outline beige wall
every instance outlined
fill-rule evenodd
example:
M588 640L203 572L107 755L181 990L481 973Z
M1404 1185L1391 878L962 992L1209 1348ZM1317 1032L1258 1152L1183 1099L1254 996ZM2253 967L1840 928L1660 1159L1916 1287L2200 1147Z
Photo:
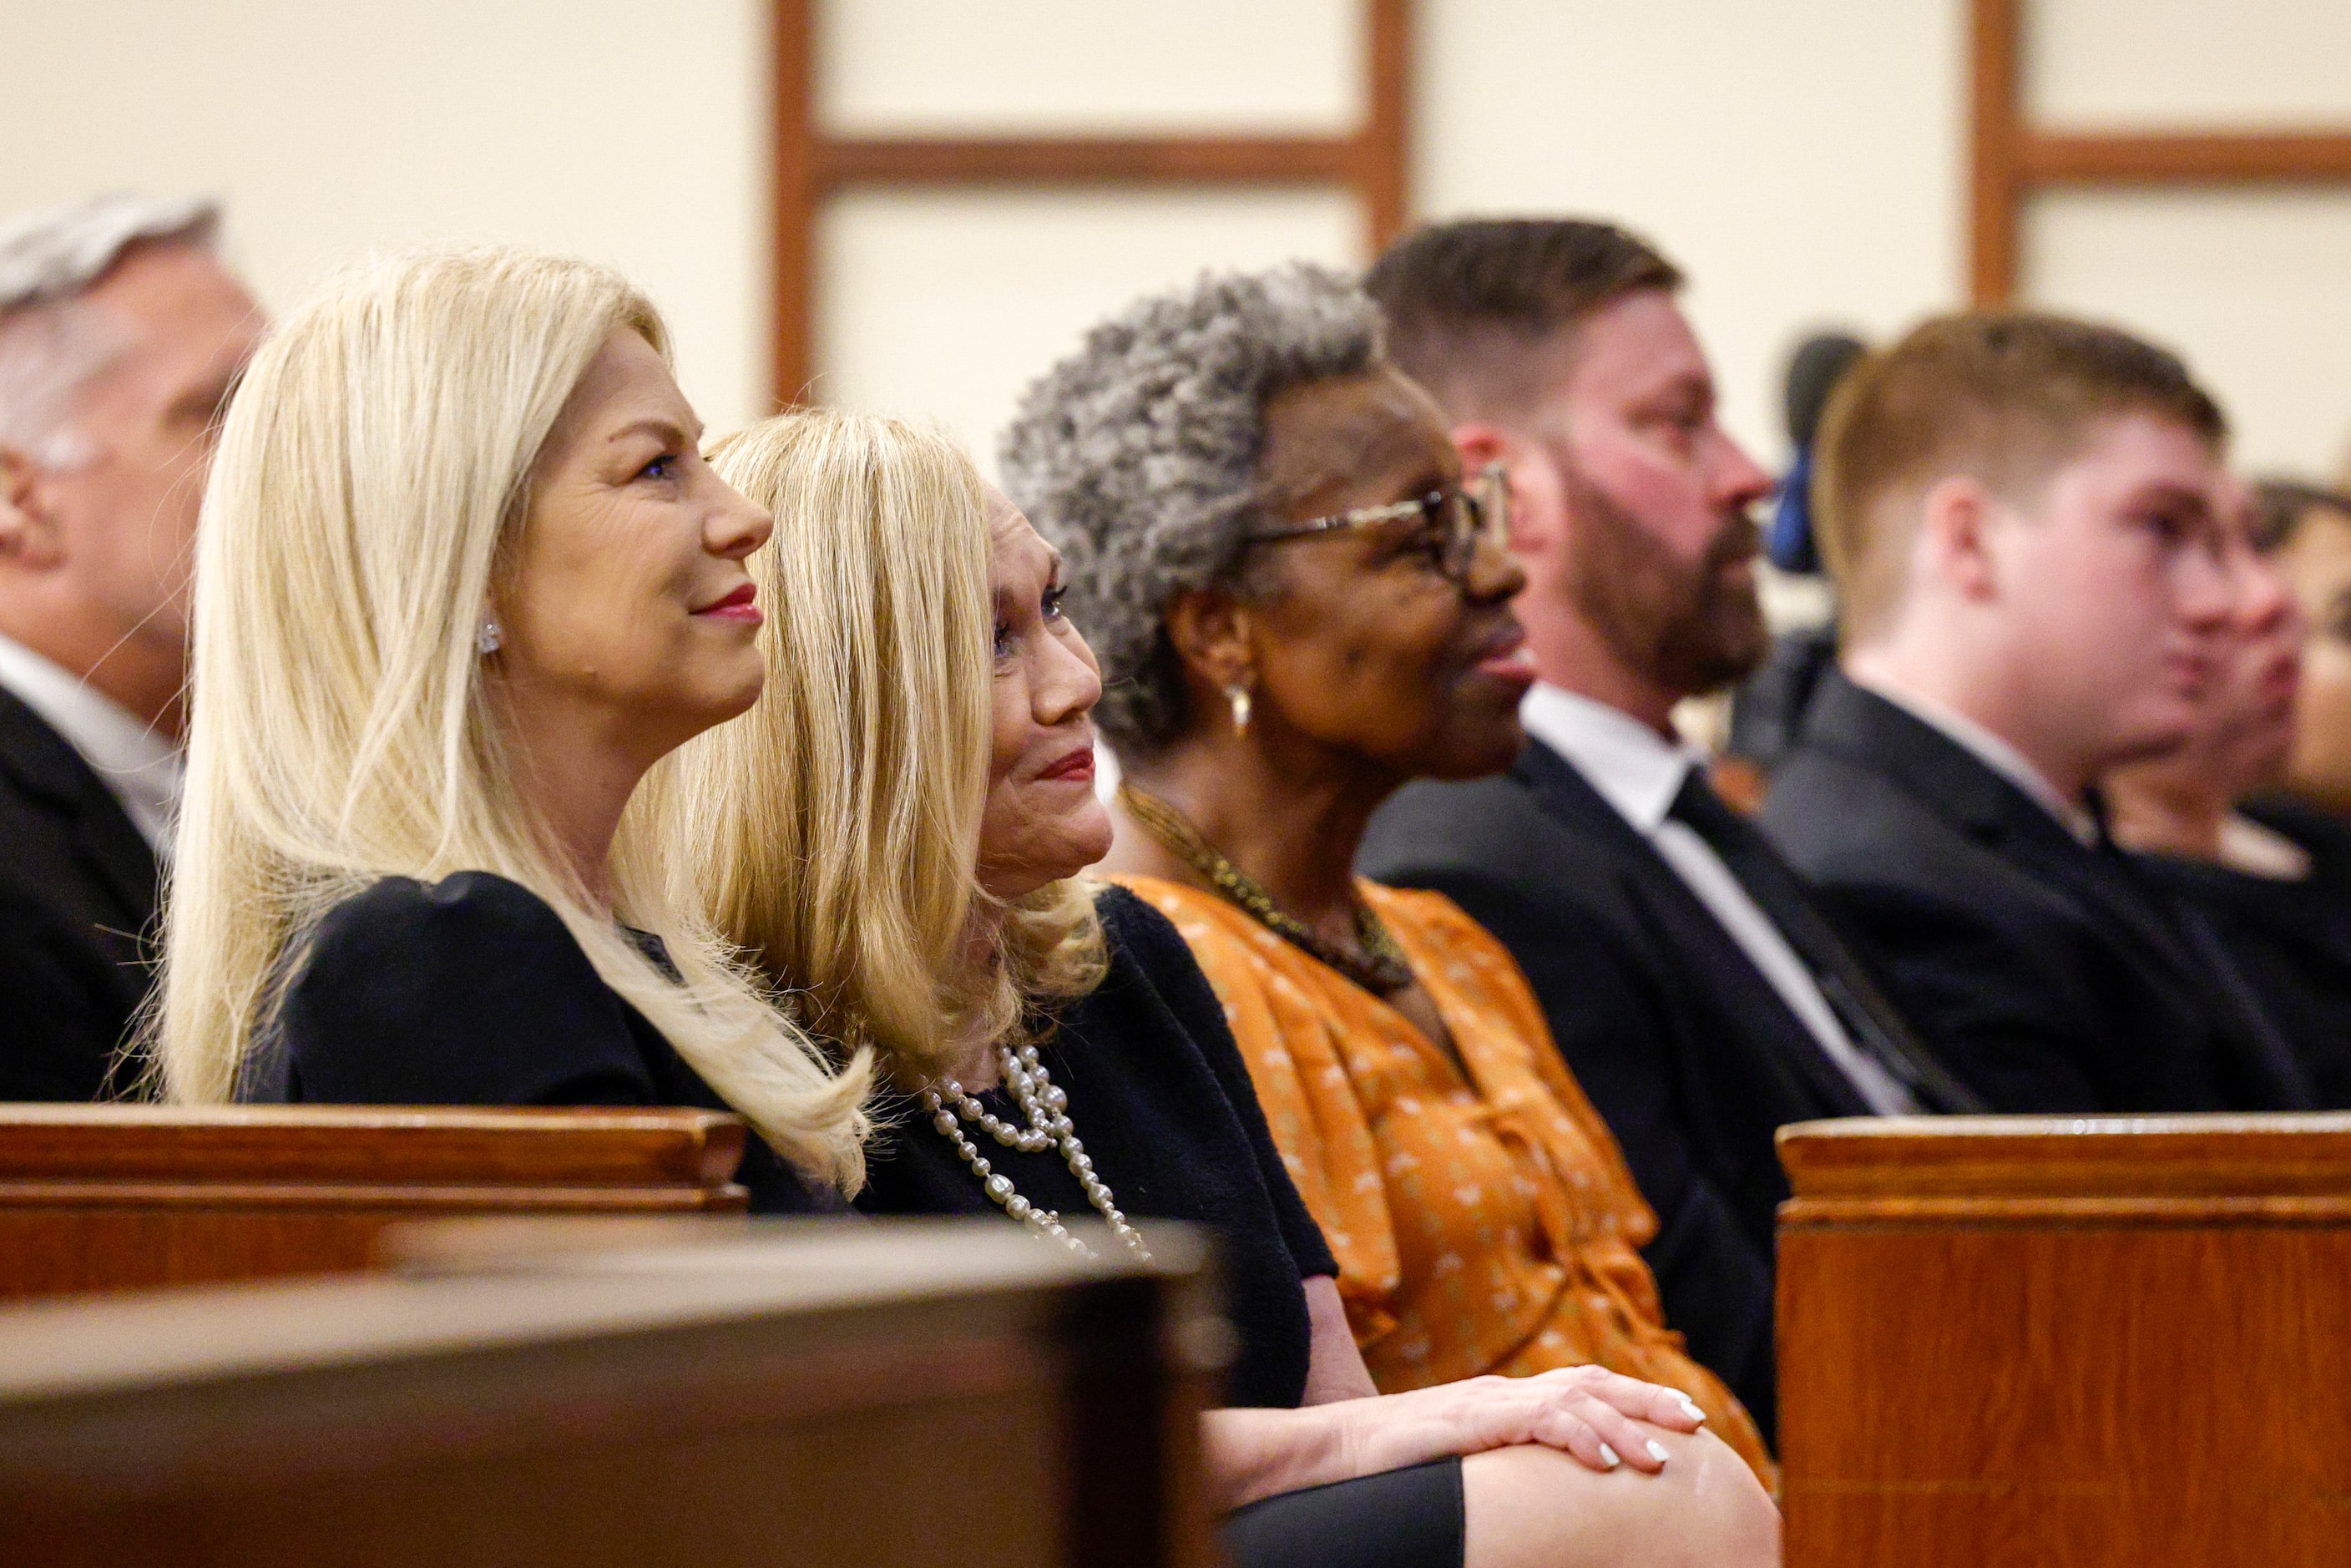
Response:
M709 413L736 421L757 410L767 324L759 260L766 224L756 140L765 99L763 5L730 0L404 0L382 5L309 0L0 0L0 213L110 187L217 193L229 204L229 245L270 305L283 308L328 268L371 246L451 236L516 240L612 260L646 286L674 319L687 387Z
M217 192L232 204L232 250L281 307L335 260L368 245L450 235L517 239L610 258L644 283L674 318L686 387L716 427L764 409L763 5L758 0L417 0L375 8L281 0L0 0L10 85L0 99L0 213L110 185ZM1770 456L1780 451L1773 394L1781 356L1802 329L1831 322L1882 333L1960 296L1962 6L1959 0L1424 0L1415 172L1422 212L1575 211L1614 214L1648 233L1692 272L1691 308L1718 360L1733 427ZM1259 265L1287 254L1358 260L1353 212L1343 200L1301 197L869 196L841 204L824 226L823 395L942 418L984 453L1017 388L1115 302L1209 265ZM828 0L825 112L843 129L1333 127L1357 112L1349 0ZM2026 275L2040 297L2132 321L2183 345L2231 402L2254 461L2331 469L2351 423L2351 198L2135 196L2044 202L2031 219ZM2110 121L2160 120L2171 106L2247 122L2351 114L2351 13L2336 0L2030 0L2032 99L2044 113Z

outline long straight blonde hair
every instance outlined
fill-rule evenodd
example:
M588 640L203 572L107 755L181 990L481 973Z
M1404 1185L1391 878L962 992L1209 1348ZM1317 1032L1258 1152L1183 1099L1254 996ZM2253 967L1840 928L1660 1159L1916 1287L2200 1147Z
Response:
M371 263L340 278L286 321L255 359L227 415L202 508L194 579L193 686L186 786L167 903L161 1006L149 1029L154 1063L171 1097L197 1103L229 1099L324 913L388 874L433 881L461 871L488 871L527 886L559 915L598 970L778 1152L811 1175L852 1189L861 1179L866 1061L836 1072L800 1030L763 998L690 909L671 904L642 802L632 802L611 852L611 909L601 909L515 786L516 758L475 639L528 512L529 471L562 407L612 331L632 329L667 356L666 330L653 306L613 272L588 264L496 247L427 252ZM622 920L663 938L685 983L665 978L622 929Z
M704 858L682 897L700 896L712 924L778 987L796 993L810 1026L841 1041L874 1045L918 1079L936 1071L957 1041L1013 1032L1031 1002L1088 990L1102 976L1102 940L1087 884L1060 882L1005 910L991 910L977 882L979 835L989 776L994 614L986 489L973 464L950 440L891 419L831 411L800 411L769 420L716 444L709 455L720 476L776 516L774 537L747 560L772 612L759 634L768 666L762 696L745 718L700 737L666 761L660 793L676 841ZM982 912L1001 917L994 944L975 941Z

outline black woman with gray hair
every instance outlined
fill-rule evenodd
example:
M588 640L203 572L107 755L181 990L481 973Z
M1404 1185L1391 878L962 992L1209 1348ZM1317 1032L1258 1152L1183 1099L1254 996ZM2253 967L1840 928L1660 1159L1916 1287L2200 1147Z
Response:
M1436 405L1384 358L1377 308L1348 278L1300 265L1254 276L1220 276L1129 308L1030 389L1002 445L1006 489L1067 561L1068 611L1101 653L1105 691L1096 718L1124 769L1110 871L1176 924L1222 1001L1283 1162L1338 1260L1337 1290L1374 1382L1384 1393L1589 1363L1683 1391L1708 1412L1712 1436L1680 1439L1695 1463L1748 1464L1769 1485L1773 1468L1748 1415L1667 1326L1640 1248L1656 1227L1614 1143L1561 1060L1525 979L1499 944L1439 894L1384 888L1354 877L1351 863L1373 810L1409 779L1473 778L1505 768L1524 743L1517 707L1533 675L1510 602L1525 580L1506 551L1498 479L1465 474Z

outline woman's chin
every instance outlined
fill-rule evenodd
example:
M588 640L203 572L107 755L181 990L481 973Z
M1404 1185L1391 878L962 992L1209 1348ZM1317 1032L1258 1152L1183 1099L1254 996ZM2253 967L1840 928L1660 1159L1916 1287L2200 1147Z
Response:
M993 897L1010 904L1079 874L1105 857L1112 848L1113 829L1108 811L1098 800L1090 800L1089 806L1067 812L1050 822L1037 824L1015 850L993 855L983 850L979 877L983 888Z

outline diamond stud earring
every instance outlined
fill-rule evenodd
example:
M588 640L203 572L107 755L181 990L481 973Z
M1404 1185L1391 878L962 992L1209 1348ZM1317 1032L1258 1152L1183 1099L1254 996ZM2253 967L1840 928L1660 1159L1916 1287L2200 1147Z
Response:
M478 627L475 639L475 645L478 654L487 656L498 651L503 643L503 630L494 619L485 618Z

